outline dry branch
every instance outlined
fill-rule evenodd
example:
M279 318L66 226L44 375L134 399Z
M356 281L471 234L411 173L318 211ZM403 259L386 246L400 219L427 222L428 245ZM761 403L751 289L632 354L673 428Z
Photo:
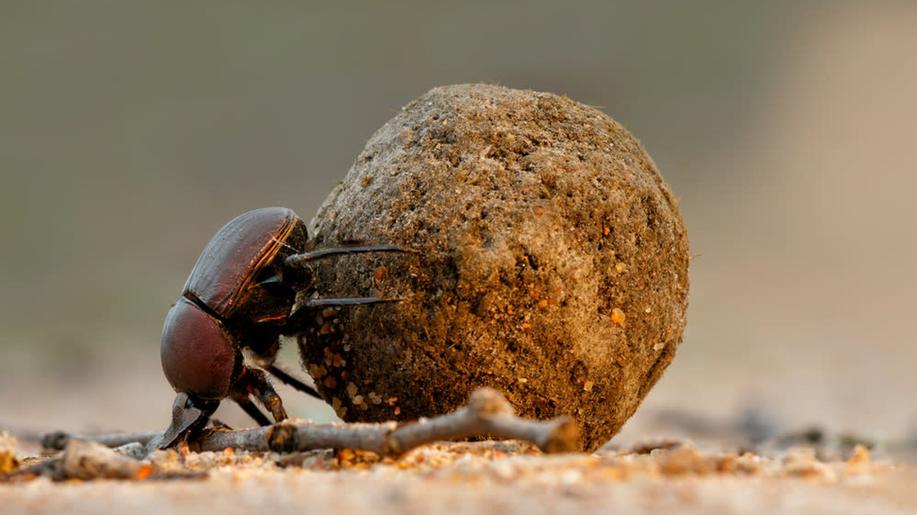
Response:
M0 476L0 482L14 481L18 479L43 476L56 480L79 479L83 480L94 479L145 479L151 475L153 468L148 462L140 461L129 453L125 454L94 441L68 439L63 452L60 456L17 470L9 474ZM133 443L131 448L136 448L140 443Z
M240 431L214 431L203 436L199 443L201 449L214 451L230 448L258 451L290 452L326 448L351 448L371 451L384 456L396 456L422 445L438 441L463 439L479 435L499 439L519 439L531 442L547 453L580 451L580 435L575 423L568 417L561 417L548 421L532 421L516 417L508 401L496 390L483 388L472 393L467 406L449 414L399 425L393 422L377 424L353 424L341 425L286 422L267 427Z
M253 429L228 431L211 429L203 434L193 445L203 451L217 451L229 448L254 451L292 452L328 448L350 448L371 451L383 456L396 456L422 445L437 441L464 439L473 436L485 436L495 439L517 439L531 442L544 452L549 453L577 451L581 449L580 432L570 417L559 417L549 421L533 421L516 417L510 404L498 391L482 387L471 394L468 405L450 414L401 424L395 423L315 424L303 422L287 422ZM127 435L97 435L83 438L112 446L138 442L152 450L161 433L136 433ZM59 446L78 437L57 433L54 438L46 437L44 442Z
M98 478L121 479L142 479L148 477L152 471L151 465L121 454L99 443L81 440L70 440L65 449L56 471L56 479L93 479Z
M118 447L133 443L139 443L145 445L151 440L161 435L161 432L116 433L110 434L88 435L72 434L61 431L54 432L45 434L42 438L42 445L45 449L56 450L63 450L71 440L92 441L108 447Z

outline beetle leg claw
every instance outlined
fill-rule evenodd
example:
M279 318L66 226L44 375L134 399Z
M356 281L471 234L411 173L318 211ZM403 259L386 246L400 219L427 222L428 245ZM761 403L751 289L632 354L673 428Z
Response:
M263 371L245 367L243 374L244 387L258 398L261 403L271 414L275 422L280 422L288 418L281 399L272 386ZM263 422L246 410L251 415L260 423ZM245 398L247 399L248 395L246 391ZM246 409L244 405L242 409Z
M261 401L272 415L276 423L287 419L288 416L283 406L283 404L278 394L271 387L271 391L258 391L259 397Z

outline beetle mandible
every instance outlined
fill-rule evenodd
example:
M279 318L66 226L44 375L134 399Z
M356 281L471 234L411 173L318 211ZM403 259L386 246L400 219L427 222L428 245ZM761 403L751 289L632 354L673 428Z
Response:
M300 331L302 318L315 307L375 304L397 300L374 297L310 299L293 313L297 290L310 287L312 279L305 265L312 260L339 255L368 252L415 252L411 249L390 245L348 245L307 250L309 240L305 222L288 208L268 207L243 213L220 228L203 250L185 284L181 295L166 316L161 341L161 360L165 377L178 394L173 407L173 420L159 445L166 448L184 434L204 425L223 399L230 398L261 425L270 425L270 421L252 401L254 396L277 423L287 418L282 401L267 378L269 374L303 392L321 399L316 390L274 365L282 335L293 335ZM250 351L254 367L245 363L242 350Z

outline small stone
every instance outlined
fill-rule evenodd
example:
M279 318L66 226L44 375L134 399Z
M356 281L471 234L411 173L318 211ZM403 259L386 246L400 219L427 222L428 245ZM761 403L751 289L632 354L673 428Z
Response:
M659 460L660 472L664 475L682 475L689 474L706 475L717 471L718 465L717 460L711 456L705 455L693 448L689 447L681 447L671 450L652 451L651 455L658 456Z
M613 308L611 316L611 320L615 325L622 326L625 324L626 318L624 311L618 308Z
M349 397L352 398L357 395L358 391L358 388L356 384L352 382L349 382L346 387L346 391Z
M849 474L860 474L866 472L868 472L871 464L871 458L869 450L864 446L860 444L857 444L850 457L846 462L845 467L845 472Z
M316 380L320 380L325 375L326 371L322 366L314 364L309 364L307 368L310 375Z
M14 451L7 449L0 449L0 474L8 474L16 470L19 466L19 462Z
M346 448L340 449L337 453L337 459L341 462L351 462L355 459L356 455L353 449Z

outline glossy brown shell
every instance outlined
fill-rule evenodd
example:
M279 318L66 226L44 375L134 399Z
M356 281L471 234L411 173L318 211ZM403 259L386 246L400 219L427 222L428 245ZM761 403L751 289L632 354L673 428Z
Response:
M304 230L304 224L291 209L280 207L269 207L246 212L230 221L217 232L206 246L195 265L184 287L184 292L197 298L211 310L224 319L231 317L239 306L243 305L251 293L253 278L264 267L272 263L280 252L284 250L284 244L296 229Z
M236 353L231 336L223 326L221 322L184 297L180 298L167 314L161 340L161 360L164 373L167 379L176 391L190 394L203 398L219 399L228 396L236 361Z

